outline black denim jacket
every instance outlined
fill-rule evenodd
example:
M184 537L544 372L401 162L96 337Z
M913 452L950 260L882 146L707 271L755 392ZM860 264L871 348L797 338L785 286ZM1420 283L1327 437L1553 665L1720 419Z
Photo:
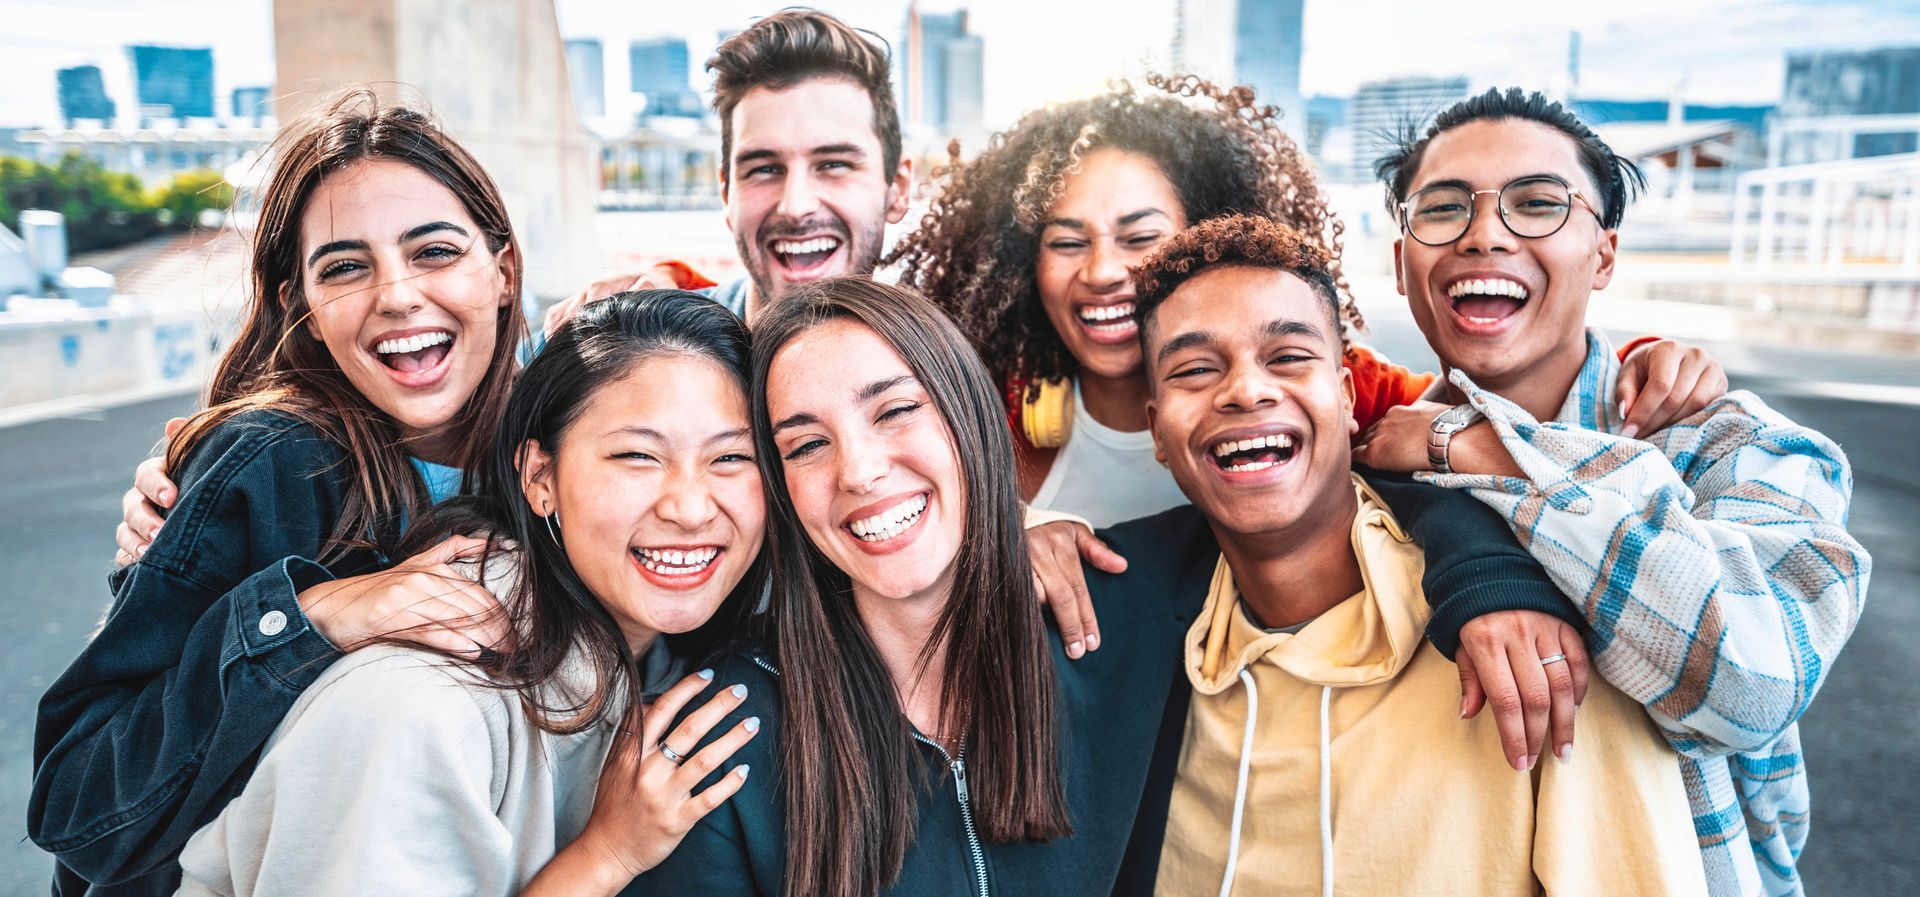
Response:
M244 784L262 746L303 689L339 655L303 615L295 596L315 583L376 568L386 560L364 549L324 567L317 562L343 507L342 450L302 423L275 412L241 414L212 430L177 472L179 498L145 556L110 576L114 598L101 630L40 701L35 734L35 774L27 816L31 840L56 857L55 894L171 894L179 882L178 854L190 836L215 817Z

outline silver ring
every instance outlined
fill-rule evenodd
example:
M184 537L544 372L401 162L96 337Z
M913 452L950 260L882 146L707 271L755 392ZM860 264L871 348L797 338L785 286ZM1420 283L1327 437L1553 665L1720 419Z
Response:
M670 762L677 766L682 764L686 757L671 749L664 739L658 745L659 752Z
M1567 657L1563 654L1555 654L1540 660L1543 667L1557 662L1564 662Z

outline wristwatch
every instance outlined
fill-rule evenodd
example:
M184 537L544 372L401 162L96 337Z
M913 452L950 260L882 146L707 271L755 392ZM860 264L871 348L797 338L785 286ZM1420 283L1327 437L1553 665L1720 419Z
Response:
M1430 426L1428 456L1432 470L1439 473L1453 473L1449 459L1450 442L1454 435L1484 418L1483 414L1470 404L1463 403L1448 409L1436 417Z

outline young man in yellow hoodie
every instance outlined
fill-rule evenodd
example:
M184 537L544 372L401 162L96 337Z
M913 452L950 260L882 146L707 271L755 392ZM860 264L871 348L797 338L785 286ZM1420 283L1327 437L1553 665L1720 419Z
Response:
M1235 217L1205 222L1174 238L1136 273L1138 314L1152 388L1149 416L1158 454L1214 532L1221 552L1209 597L1187 638L1186 669L1192 688L1157 875L1159 895L1304 894L1380 895L1705 894L1706 884L1675 755L1639 706L1596 677L1582 706L1580 754L1520 772L1508 766L1492 719L1461 720L1454 712L1458 672L1422 635L1430 610L1421 589L1424 558L1377 495L1350 471L1353 387L1340 362L1344 345L1326 260L1295 233L1263 219Z

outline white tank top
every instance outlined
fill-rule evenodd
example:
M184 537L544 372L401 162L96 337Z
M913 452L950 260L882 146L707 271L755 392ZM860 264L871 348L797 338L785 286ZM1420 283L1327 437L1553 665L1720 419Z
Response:
M1073 384L1073 419L1069 439L1056 455L1048 474L1030 505L1036 508L1059 511L1081 516L1098 528L1149 515L1189 503L1168 471L1155 460L1151 435L1148 431L1124 432L1100 424L1086 411L1077 381Z

